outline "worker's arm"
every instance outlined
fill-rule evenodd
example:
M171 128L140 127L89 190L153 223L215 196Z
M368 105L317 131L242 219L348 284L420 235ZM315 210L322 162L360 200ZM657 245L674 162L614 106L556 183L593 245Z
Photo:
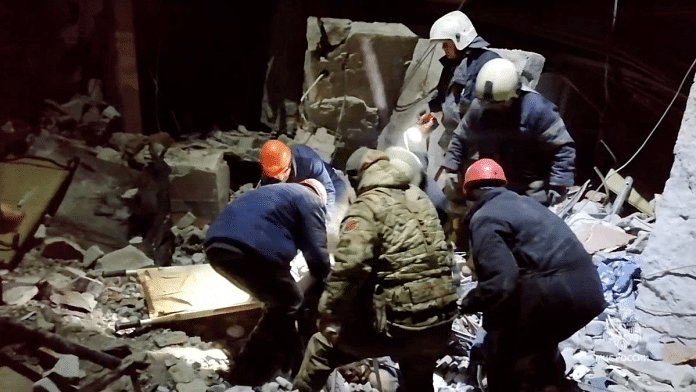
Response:
M472 246L475 272L478 278L478 285L463 298L460 307L461 313L472 313L493 310L513 293L518 283L519 271L515 258L504 239L502 235L509 231L506 224L491 218L478 219L474 218L470 227L472 239Z
M374 246L377 236L373 228L374 218L371 211L359 199L351 207L342 223L340 236L340 240L334 253L334 263L319 304L319 311L322 317L329 319L340 319L347 314L357 293L372 271L369 261L374 258Z
M300 208L302 214L301 225L302 240L299 246L307 263L311 276L318 281L324 281L329 273L330 269L329 253L327 247L327 238L325 209L317 204L318 200L312 200L313 204L309 204ZM313 194L311 197L316 198Z
M467 153L466 142L464 136L468 128L468 116L465 115L464 119L460 123L455 130L449 145L442 165L438 172L439 175L441 171L452 173L456 173L460 168L461 164Z
M538 94L529 94L528 100L531 102L525 104L531 107L529 118L531 125L530 129L534 129L538 140L543 150L551 155L552 159L549 178L549 185L561 187L571 187L574 183L574 177L576 153L574 142L567 129L555 105Z

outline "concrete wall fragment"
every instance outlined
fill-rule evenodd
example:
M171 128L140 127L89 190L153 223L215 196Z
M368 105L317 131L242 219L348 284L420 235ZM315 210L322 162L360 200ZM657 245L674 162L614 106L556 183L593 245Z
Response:
M666 183L657 215L656 222L643 255L643 283L639 286L636 307L639 322L642 326L669 336L696 341L696 297L692 294L696 281L696 264L694 254L696 247L696 83L692 85L678 137L674 149L674 160L669 179Z
M230 193L230 174L228 165L223 158L224 152L213 148L179 145L168 149L164 157L165 162L171 167L170 188L171 213L184 213L191 212L198 217L212 220L221 212L229 201Z
M332 158L335 167L342 168L349 154L360 145L376 145L378 132L385 124L380 122L377 102L384 102L386 114L391 113L399 97L408 65L418 40L417 36L402 24L353 22L352 20L309 17L307 23L307 35L308 49L305 56L305 96L301 109L305 114L308 121L337 133L337 138L343 142ZM367 39L378 64L366 64L364 46ZM382 96L375 97L371 84L380 79ZM370 69L377 69L378 77L370 74Z

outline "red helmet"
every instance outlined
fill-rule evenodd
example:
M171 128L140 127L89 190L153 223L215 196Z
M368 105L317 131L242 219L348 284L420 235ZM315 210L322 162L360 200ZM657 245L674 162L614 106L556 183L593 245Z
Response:
M274 178L283 181L287 179L287 175L289 172L291 160L291 149L285 144L278 140L268 140L262 147L260 153L260 161L263 173L264 176Z
M479 183L486 181L485 182L503 186L507 184L507 181L502 167L492 159L484 158L473 163L466 171L463 186L463 193L466 195L471 188Z

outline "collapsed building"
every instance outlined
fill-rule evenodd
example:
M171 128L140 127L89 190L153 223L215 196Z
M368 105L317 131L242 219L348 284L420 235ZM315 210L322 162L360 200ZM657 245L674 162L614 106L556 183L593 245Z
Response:
M259 304L242 291L219 280L208 268L202 246L208 223L233 199L254 188L260 177L258 150L270 138L311 146L340 170L351 152L362 145L380 149L405 144L403 131L415 122L437 82L440 50L403 24L311 16L301 21L307 44L301 52L302 93L289 99L283 88L287 76L269 61L262 90L257 91L261 130L243 124L201 127L172 111L166 120L158 107L153 114L142 113L132 88L147 84L133 67L136 55L133 47L132 9L107 2L68 2L76 20L66 16L62 31L67 42L100 35L102 20L115 22L116 54L121 73L83 72L81 83L61 85L45 95L34 122L3 113L2 201L31 211L17 235L3 236L2 300L1 313L0 389L16 391L244 391L252 388L228 385L218 373L232 366L236 351L260 314ZM609 308L561 345L569 376L592 390L631 391L691 391L696 387L696 325L690 288L696 272L689 252L694 244L696 149L696 83L689 91L677 135L668 151L674 156L664 187L657 190L640 168L620 173L582 157L578 184L555 212L564 218L594 258ZM515 62L528 84L556 102L581 146L597 135L585 119L578 119L578 98L587 99L546 54L530 45L530 50L495 49ZM452 353L440 359L434 379L435 391L472 391L479 387L464 375L469 364L468 349L479 339L480 316L460 316L453 328ZM331 378L326 391L396 390L398 365L386 357L342 367ZM459 254L457 270L460 294L476 284ZM437 169L447 143L430 144L428 174ZM261 390L291 390L291 381L279 378ZM308 271L299 258L292 271L298 279ZM204 286L230 294L218 303ZM624 78L636 80L649 84L624 68ZM628 157L633 151L611 152L611 156ZM156 90L160 74L149 72ZM279 1L278 9L292 6ZM53 91L74 91L70 96Z

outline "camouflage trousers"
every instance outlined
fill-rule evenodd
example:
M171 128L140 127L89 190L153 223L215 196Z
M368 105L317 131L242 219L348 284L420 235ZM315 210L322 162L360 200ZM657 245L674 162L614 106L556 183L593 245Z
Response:
M294 380L293 388L301 392L320 391L325 385L330 374L336 368L363 359L390 356L399 363L401 389L406 392L433 392L433 374L437 359L441 357L445 351L450 338L451 324L448 324L421 331L404 333L397 337L389 337L368 332L362 333L343 329L337 343L331 345L321 333L314 334L308 344L302 364Z

